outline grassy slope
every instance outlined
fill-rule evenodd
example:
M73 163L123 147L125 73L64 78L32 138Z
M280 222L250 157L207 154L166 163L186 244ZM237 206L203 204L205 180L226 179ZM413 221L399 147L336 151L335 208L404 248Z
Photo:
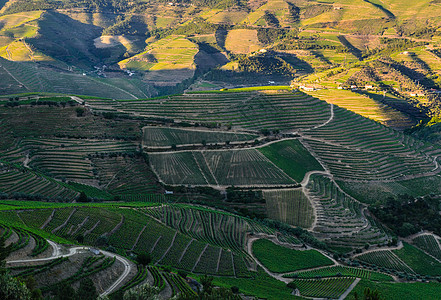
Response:
M303 146L298 140L290 140L276 143L275 143L263 148L258 149L263 154L297 182L301 182L308 171L317 170L323 170L322 166L314 158Z
M420 250L404 242L404 246L402 249L392 251L399 257L407 264L416 272L423 275L428 275L437 276L441 275L441 264L431 257L424 253Z
M359 296L363 295L365 288L369 288L372 290L378 290L380 295L381 295L382 299L394 300L411 299L417 299L432 300L439 299L439 295L441 294L441 284L433 282L429 283L423 283L419 282L411 283L393 283L375 282L368 280L361 280L348 297L348 299L353 299L354 294L357 293Z
M303 299L296 296L291 295L292 289L287 288L285 284L273 278L268 275L260 268L258 272L253 279L238 278L220 277L216 277L213 282L214 284L219 286L230 287L235 286L239 287L240 292L246 295L250 295L255 296L259 298L270 299Z
M302 269L311 268L328 265L333 265L332 261L315 250L299 251L279 246L268 240L260 239L253 243L253 252L256 258L271 271L281 273L293 271Z
M339 181L338 183L340 187L353 197L365 203L374 203L377 201L381 201L399 194L408 194L414 196L421 196L433 193L441 193L441 178L435 176L430 177L424 177L410 180L384 183L355 183Z
M124 60L119 63L120 67L135 70L142 70L140 71L152 70L159 71L157 70L189 69L193 68L193 59L198 51L197 45L191 42L182 36L170 36L153 43L147 47L147 50L131 58Z

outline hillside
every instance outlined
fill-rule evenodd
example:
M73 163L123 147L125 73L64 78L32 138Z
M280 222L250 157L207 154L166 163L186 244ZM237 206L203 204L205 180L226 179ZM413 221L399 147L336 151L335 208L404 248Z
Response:
M229 1L61 0L0 0L0 299L13 287L16 299L133 299L147 292L157 299L438 299L441 292L441 121L441 6L439 0L335 0L331 1L275 0Z
M117 98L142 98L191 90L266 84L270 82L285 84L292 82L297 86L321 90L315 96L397 129L407 129L418 123L438 116L439 88L439 6L435 1L423 0L406 3L389 0L380 2L370 1L335 1L331 3L276 0L228 3L224 1L170 3L135 1L114 1L110 3L87 1L61 1L44 3L35 1L6 1L0 15L0 56L10 61L26 62L40 74L50 73L42 80L44 84L29 87L12 68L5 67L10 77L1 89L3 95L24 91L71 93ZM60 76L66 78L67 74L85 76L81 79L72 76L68 77L75 85L62 89L58 83L45 79ZM98 79L106 83L93 90L88 87ZM76 93L78 87L85 92ZM107 87L113 90L110 94Z
M389 128L345 109L284 86L190 93L142 100L115 100L103 98L29 95L1 100L1 153L0 196L6 200L2 209L2 223L13 231L19 228L58 242L83 243L118 252L124 256L149 252L156 266L167 266L199 276L206 273L222 277L214 281L221 286L239 285L244 294L263 296L279 283L292 281L291 273L300 269L314 269L313 265L272 270L277 255L266 259L249 247L256 239L263 238L299 251L305 243L338 260L334 266L363 268L354 277L330 278L326 284L312 279L293 279L303 296L337 296L351 290L354 278L362 278L367 285L376 266L381 266L381 272L411 281L423 276L439 276L437 269L429 273L412 260L416 252L404 252L400 261L387 263L382 256L395 249L396 233L403 235L403 226L393 232L379 221L390 222L388 215L377 214L378 207L391 205L387 198L407 191L415 197L439 193L439 146ZM409 241L430 257L434 243L417 239ZM256 292L247 288L249 278L265 281L265 289ZM436 224L429 228L421 221L409 233L422 229L440 231ZM138 268L139 274L155 274L155 270ZM14 202L24 209L10 210ZM77 203L62 205L51 201ZM279 291L280 296L290 290L286 288ZM31 208L33 217L24 217ZM180 284L180 292L190 291ZM159 273L167 279L167 274L161 269ZM234 284L228 275L238 279ZM378 275L381 281L391 281ZM123 209L128 204L132 210ZM32 200L49 202L26 202Z

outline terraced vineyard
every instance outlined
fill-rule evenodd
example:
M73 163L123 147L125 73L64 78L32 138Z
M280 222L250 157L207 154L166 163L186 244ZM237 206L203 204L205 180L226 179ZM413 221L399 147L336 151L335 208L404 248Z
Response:
M149 155L151 164L153 169L164 183L172 185L180 185L191 184L195 185L248 186L281 185L292 185L296 182L274 165L264 156L256 150L209 151L191 151L171 153L153 153Z
M87 99L88 108L78 107L66 97L64 108L36 106L35 128L17 122L17 117L29 118L32 109L24 101L21 107L1 110L0 132L8 137L0 143L3 150L1 156L0 191L12 194L18 192L43 199L75 200L83 191L89 199L144 201L123 208L118 204L103 205L39 206L13 211L6 204L0 214L8 222L3 234L14 232L16 254L34 244L29 255L39 256L49 247L42 236L116 250L123 255L150 253L155 267L149 268L157 286L168 286L172 293L190 295L191 291L181 277L160 269L163 265L194 274L204 274L250 281L259 272L258 261L271 271L279 273L298 271L284 276L293 277L302 297L340 297L356 279L384 282L392 280L388 275L363 268L352 268L336 263L316 250L299 251L306 240L328 251L342 251L369 246L385 246L391 243L392 237L366 210L367 206L348 194L343 189L361 182L386 184L432 178L440 171L435 157L441 153L439 148L298 92L242 91L188 94L134 101ZM368 252L355 257L359 265L412 278L423 275L436 276L440 270L432 257L415 248L406 246L404 250ZM183 200L191 202L206 198L207 187L226 190L226 195L215 190L210 194L217 206L251 216L247 201L240 198L244 190L258 199L252 205L264 212L259 218L270 218L261 222L205 207L168 203ZM413 242L432 256L437 257L434 240L421 236ZM137 285L147 277L147 269L139 268L137 274L123 286L122 291ZM309 229L309 233L275 222L271 220ZM271 239L263 252L258 246L262 239ZM113 263L102 260L101 265L107 269ZM254 235L259 239L251 248L250 240ZM416 255L422 260L418 263L410 258ZM79 275L72 274L72 282L77 281ZM66 127L63 118L73 122ZM284 256L283 263L273 260ZM146 202L162 204L151 207ZM56 117L50 109L61 113ZM177 195L162 195L166 191Z
M356 259L366 262L372 265L380 266L389 269L404 272L411 273L415 272L404 262L397 256L389 250L381 250L383 251L378 251L366 253L356 257Z
M246 236L248 232L257 232L272 233L272 230L257 223L231 214L221 213L217 213L211 210L189 206L173 205L168 205L155 208L147 208L144 212L153 216L164 223L195 239L209 243L227 249L231 249L237 252L244 252L246 243Z
M87 244L102 247L112 246L123 251L138 253L145 252L150 253L155 264L171 266L194 273L241 277L245 278L250 276L250 270L255 270L255 264L246 251L246 240L249 233L257 233L273 234L273 230L256 222L225 213L221 213L211 210L189 206L164 206L139 208L135 205L132 209L114 207L110 205L99 207L86 206L17 210L5 210L0 212L1 221L7 222L2 234L7 235L12 226L25 226L54 237L54 236L71 241L83 241ZM35 239L36 243L33 255L37 255L47 249L47 243L36 235L25 230L12 229L19 235L15 251L28 245L30 239ZM295 237L290 239L295 242Z
M286 275L284 276L290 278L309 279L313 279L331 277L353 277L373 280L376 281L392 281L393 279L388 275L381 273L364 269L358 268L354 268L342 266L334 266L330 267L326 267L313 270L309 271L303 271Z
M297 279L293 281L299 290L302 296L322 298L326 297L329 298L337 298L345 292L353 282L355 280L352 278L327 278L325 279L304 279L306 280Z
M381 227L378 227L375 222L367 217L363 211L365 206L349 196L338 187L329 177L320 175L312 175L308 188L307 195L311 197L316 211L317 218L313 230L318 237L325 240L330 244L340 246L361 247L367 243L374 244L386 244L390 239Z
M0 191L6 193L23 193L32 194L55 199L57 198L62 199L73 200L78 196L77 192L70 189L61 183L39 173L16 167L13 165L0 165Z
M441 253L440 242L432 235L428 234L424 234L417 237L413 239L412 243L422 250L429 254L438 259L441 259Z
M219 131L212 131L187 129L156 127L143 127L143 145L146 147L170 147L173 145L177 146L184 145L192 145L196 144L200 145L205 144L227 143L251 142L260 136L253 134L249 134L229 132Z
M409 179L421 176L429 176L439 172L438 165L431 156L440 153L441 149L417 140L379 124L359 116L349 111L335 107L335 117L328 125L304 132L305 143L329 169L334 176L346 181L387 180L398 180Z
M280 190L264 190L263 194L266 204L266 210L269 218L281 221L288 224L305 228L309 228L313 223L315 217L313 209L310 202L301 189L282 189Z
M166 117L177 121L230 124L231 123L235 126L253 130L266 129L292 130L312 127L323 123L330 118L330 109L326 103L298 92L283 94L247 93L207 93L178 95L155 99L135 101L107 102L91 100L87 100L94 110L100 111L100 105L108 110L109 106L116 110L148 117Z

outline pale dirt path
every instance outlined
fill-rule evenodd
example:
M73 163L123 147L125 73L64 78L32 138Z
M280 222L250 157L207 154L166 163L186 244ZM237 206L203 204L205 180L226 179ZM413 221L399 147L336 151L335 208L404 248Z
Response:
M286 284L292 281L292 279L286 278L283 277L282 274L280 274L274 273L267 269L253 254L252 250L252 246L253 242L259 239L262 239L259 237L251 237L253 238L249 238L247 242L247 251L248 253L252 258L267 274L276 279L285 283Z
M310 130L319 128L325 126L331 122L334 118L334 106L331 102L330 104L330 118L325 122L321 124L306 130Z
M339 300L344 300L356 286L359 282L361 280L360 278L356 278L354 281L349 287L338 299Z
M69 216L67 218L64 222L64 223L52 230L51 233L53 233L65 227L73 215L74 214L76 213L77 209L75 209L77 208L73 209Z
M23 83L19 80L10 72L9 71L8 69L3 66L1 66L11 77L21 85L26 88L26 89L30 91L32 89L30 89Z
M370 249L358 254L353 255L352 257L355 258L364 254L380 251L390 250L388 251L395 250L399 250L403 248L403 244L402 241L398 241L398 245L394 247L381 247L373 249Z
M97 80L92 77L89 77L90 79L94 81L105 85L116 89L128 95L134 99L135 100L139 99L139 98L127 91L116 86L108 84L108 83L100 81ZM82 76L81 74L77 76Z
M23 166L27 168L29 168L30 156L28 152L25 157L25 160L23 162Z

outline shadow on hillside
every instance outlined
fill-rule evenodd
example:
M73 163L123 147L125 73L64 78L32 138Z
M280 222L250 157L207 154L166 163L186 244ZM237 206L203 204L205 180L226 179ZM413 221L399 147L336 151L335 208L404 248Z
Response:
M40 28L36 37L28 39L27 42L37 49L45 54L68 64L90 69L102 60L100 56L106 54L96 51L93 39L100 36L102 29L97 26L82 23L55 11L46 11L38 21L38 24Z
M337 36L337 37L341 43L343 45L356 57L358 58L356 59L362 60L362 53L359 49L354 46L347 40L345 36L341 35Z

